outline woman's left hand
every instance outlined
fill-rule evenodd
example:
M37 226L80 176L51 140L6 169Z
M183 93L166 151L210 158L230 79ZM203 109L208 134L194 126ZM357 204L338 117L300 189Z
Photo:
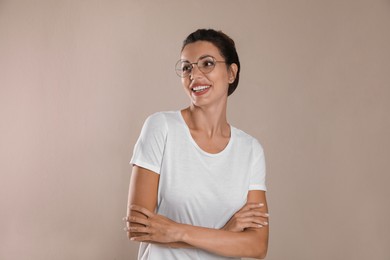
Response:
M240 210L235 213L222 229L228 231L239 232L243 231L248 228L261 228L268 225L268 219L269 215L261 209L265 205L262 203L248 203L243 206Z
M136 205L131 205L129 210L138 212L146 216L146 218L139 217L135 216L130 216L125 220L131 224L140 224L144 226L131 226L127 228L127 231L137 233L144 233L143 235L135 237L131 237L131 240L135 241L144 242L149 242L168 243L181 241L180 240L181 237L180 224L173 221L161 215L153 213L147 209Z

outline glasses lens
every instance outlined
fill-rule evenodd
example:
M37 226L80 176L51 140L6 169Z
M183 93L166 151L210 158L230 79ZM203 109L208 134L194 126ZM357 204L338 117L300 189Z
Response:
M176 64L176 71L177 75L181 77L185 77L189 75L191 71L192 67L192 66L189 62L185 61L183 61L179 60Z
M209 56L207 57L205 57L199 60L197 64L199 69L204 73L208 73L212 71L214 69L216 62L214 58Z
M196 62L198 68L201 72L206 74L209 73L215 68L216 62L215 58L211 56L207 56L198 60L197 64ZM184 78L191 74L193 67L193 63L191 63L187 61L179 60L176 64L175 68L177 75Z

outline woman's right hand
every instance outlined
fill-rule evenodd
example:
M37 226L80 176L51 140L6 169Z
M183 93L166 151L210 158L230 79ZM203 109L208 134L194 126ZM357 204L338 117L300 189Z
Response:
M268 225L268 220L269 214L261 210L264 204L260 203L261 204L255 203L248 203L243 206L240 210L235 213L232 217L225 225L222 229L226 231L241 232L247 228L261 228L264 226Z

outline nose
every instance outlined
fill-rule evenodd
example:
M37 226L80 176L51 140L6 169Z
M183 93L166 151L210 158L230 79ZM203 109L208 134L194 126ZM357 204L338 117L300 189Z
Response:
M203 74L199 69L196 63L194 64L192 64L192 68L190 74L189 73L189 78L192 80L197 77L199 76L197 75L203 75Z

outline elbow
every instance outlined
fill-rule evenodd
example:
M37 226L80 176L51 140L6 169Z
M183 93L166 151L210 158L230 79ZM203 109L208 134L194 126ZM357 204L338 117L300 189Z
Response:
M268 246L268 233L262 236L256 238L258 239L253 239L250 248L251 248L250 253L251 251L251 255L247 257L249 257L257 259L263 259L267 256Z
M249 257L257 259L264 259L267 255L268 247L268 243L266 242L262 243L257 243L253 245L252 246L252 250L250 250L250 254L247 256L245 257Z
M257 247L257 251L256 249L253 256L250 256L256 259L264 259L266 257L267 253L267 247L259 247L258 249Z
M259 259L264 259L266 257L267 253L266 250L264 253L264 251L260 253L254 258Z

